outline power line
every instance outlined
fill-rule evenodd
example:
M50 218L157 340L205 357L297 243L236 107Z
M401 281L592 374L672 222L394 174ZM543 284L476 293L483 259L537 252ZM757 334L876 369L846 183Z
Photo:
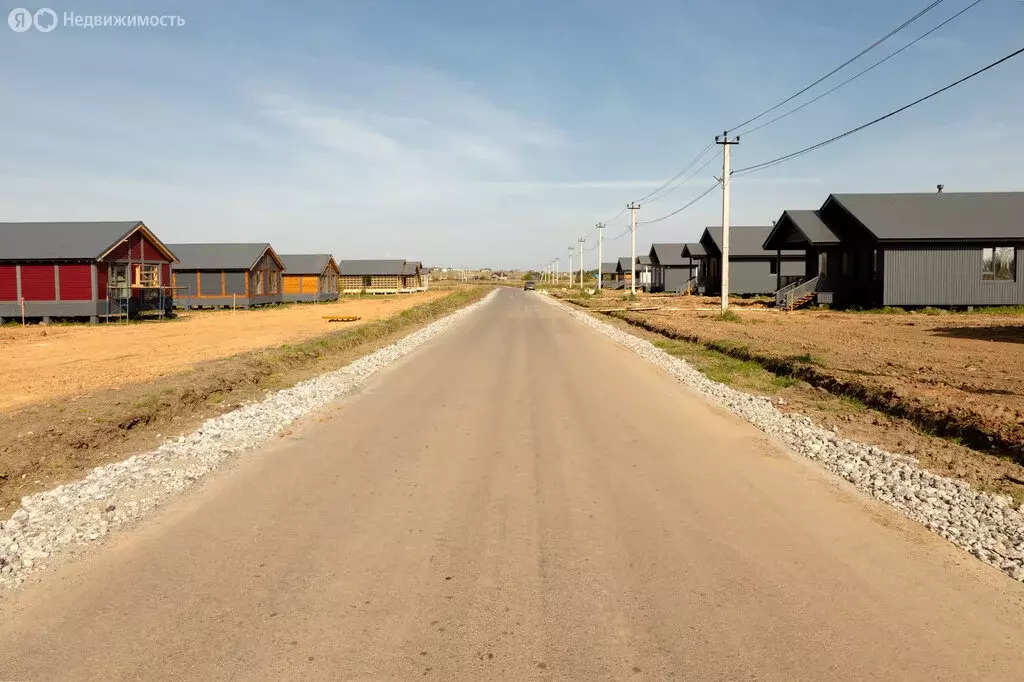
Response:
M816 102L869 72L906 50L959 17L982 2L984 0L975 0L974 2L948 18L936 26L887 56L842 82L814 98L741 134L747 136L789 116Z
M659 222L675 215L692 206L719 186L719 182L715 182L688 203L672 212L658 218L638 223L638 225L647 225Z
M667 187L684 174L698 162L710 149L714 147L713 142L699 152L697 156L675 175L655 190L637 200L637 202L641 203L649 200ZM621 213L625 213L625 208Z
M1007 61L1024 53L1024 48L1021 48L980 69L893 111L838 135L800 150L751 166L737 170L732 174L741 175L756 172L774 166L803 155L849 136L899 114L944 92L953 88Z
M686 178L677 184L664 195L657 200L663 199L669 193L670 193L683 186L695 177L709 165L720 157L722 152L720 151L713 156L707 159L700 167L695 170Z
M764 111L736 126L727 129L731 131L739 131L738 134L744 134L739 129L761 118L791 101L832 76L844 68L881 44L920 18L943 2L945 0L935 0L906 21L828 73L792 95Z

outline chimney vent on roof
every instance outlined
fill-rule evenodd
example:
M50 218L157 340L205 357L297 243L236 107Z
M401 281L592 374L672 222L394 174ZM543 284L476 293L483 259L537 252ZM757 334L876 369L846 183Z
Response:
M943 184L939 184L938 183L937 188L939 194L943 193L944 187L944 185Z

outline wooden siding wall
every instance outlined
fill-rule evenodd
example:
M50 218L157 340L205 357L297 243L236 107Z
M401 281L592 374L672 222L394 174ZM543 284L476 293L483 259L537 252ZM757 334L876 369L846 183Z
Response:
M236 271L203 270L199 271L175 271L173 277L173 287L189 287L189 291L182 291L176 294L180 297L189 297L198 299L207 298L218 298L235 295L242 297L249 296L246 287L249 271Z
M982 281L982 245L953 244L949 245L915 246L887 245L885 249L883 305L908 306L1024 305L1024 246L1016 246L1016 272L1014 281Z
M17 301L17 265L12 265L0 264L0 301Z
M60 288L60 299L64 301L86 301L93 300L92 281L92 265L88 263L77 263L73 264L58 264L58 269Z
M21 264L21 274L22 296L26 301L56 301L56 276L54 263L48 264Z

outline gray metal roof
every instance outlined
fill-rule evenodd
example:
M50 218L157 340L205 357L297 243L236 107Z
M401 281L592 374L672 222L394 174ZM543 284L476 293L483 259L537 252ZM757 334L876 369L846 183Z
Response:
M619 257L617 263L617 268L623 272L628 272L632 270L631 263L631 259L628 257Z
M879 194L831 194L825 204L833 200L860 222L878 239L884 241L939 240L990 240L995 239L1024 240L1024 192L946 193L929 193Z
M138 220L132 221L100 222L16 222L0 223L0 260L17 261L44 260L95 260L109 251L140 226L156 244L170 252L174 252L161 242Z
M737 257L772 257L777 255L775 250L765 250L763 246L774 226L730 226L730 258ZM721 226L708 226L705 231L701 241L707 247L709 242L716 250L715 256L722 254L722 235L723 231ZM782 256L804 256L804 250L782 250Z
M644 265L649 266L653 264L651 258L647 255L638 255L637 258L637 265Z
M601 264L601 270L602 274L615 274L617 271L618 262L606 262Z
M685 243L658 243L652 244L651 251L652 260L656 259L657 263L663 266L685 266L688 264L681 254Z
M770 251L774 251L780 247L792 247L804 243L814 245L823 245L838 244L840 240L830 227L823 222L820 215L820 211L812 210L786 210L774 226L763 244L763 248ZM794 230L800 234L794 235Z
M684 246L684 254L691 258L706 257L707 252L703 245L699 243L686 243Z
M404 260L343 260L338 263L342 275L357 276L380 275L402 275L406 261Z
M329 254L280 254L280 258L284 265L286 274L293 275L321 275L334 258Z
M412 261L406 261L403 267L402 274L405 275L415 275L422 266L420 262Z
M227 243L205 244L190 243L192 244L177 244L168 247L178 256L180 262L172 267L176 270L247 270L252 268L268 249L276 257L268 243Z

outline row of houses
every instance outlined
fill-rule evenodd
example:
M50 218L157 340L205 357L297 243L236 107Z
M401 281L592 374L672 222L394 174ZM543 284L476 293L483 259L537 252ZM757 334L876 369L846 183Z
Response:
M946 193L940 187L937 193L871 194L830 194L817 210L786 210L772 225L730 227L730 295L774 294L779 305L794 307L810 303L873 307L1024 305L1024 192ZM647 257L637 257L637 285L651 291L693 291L707 295L721 295L722 227L706 227L697 242L653 244ZM612 282L629 283L630 259L602 265L602 277ZM641 281L649 267L649 281Z
M336 300L344 293L397 293L427 290L430 270L417 261L397 260L335 260L331 254L278 254L269 243L165 244L142 221L116 222L0 223L0 318L91 318L131 315L150 310L168 313L173 308L233 306L242 308L284 302L318 302Z

